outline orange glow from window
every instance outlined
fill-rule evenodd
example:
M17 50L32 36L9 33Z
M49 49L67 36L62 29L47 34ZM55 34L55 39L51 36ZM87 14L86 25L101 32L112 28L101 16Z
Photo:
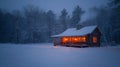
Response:
M79 38L77 37L72 37L72 42L79 42Z
M64 38L65 41L69 40L67 39L69 38Z
M97 37L93 37L93 43L97 43Z
M73 39L76 41L79 39L75 38Z
M84 36L81 38L82 42L86 42L86 37Z
M63 43L69 42L69 38L67 37L63 37L62 40Z
M86 36L81 36L83 37L62 37L62 43L75 43L86 42Z

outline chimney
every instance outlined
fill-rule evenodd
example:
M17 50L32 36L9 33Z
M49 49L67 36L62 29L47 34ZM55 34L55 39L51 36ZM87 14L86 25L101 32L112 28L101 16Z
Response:
M82 23L80 23L76 25L76 29L78 30L82 28L83 27Z

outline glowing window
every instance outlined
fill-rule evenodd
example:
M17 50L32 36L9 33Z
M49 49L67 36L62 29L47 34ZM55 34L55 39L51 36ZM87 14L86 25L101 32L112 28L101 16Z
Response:
M65 43L75 43L82 42L86 42L86 36L81 36L83 37L62 37L62 42Z
M86 42L86 37L84 36L80 37L77 38L78 42Z
M74 42L79 42L79 38L77 37L73 37L72 40Z
M86 37L84 36L81 38L82 42L86 42Z
M69 42L69 38L67 37L63 37L62 40L63 43Z
M93 37L93 43L97 43L97 37Z

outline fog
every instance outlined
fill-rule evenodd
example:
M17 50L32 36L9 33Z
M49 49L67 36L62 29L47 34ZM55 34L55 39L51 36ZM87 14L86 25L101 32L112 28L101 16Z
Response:
M64 8L66 8L70 15L72 11L76 5L79 5L83 10L87 10L92 7L98 7L102 5L103 6L104 4L105 6L108 1L109 0L0 0L0 8L4 8L3 9L11 11L14 10L18 9L18 10L23 8L24 6L31 5L37 6L41 9L46 10L53 10L55 13L60 14L61 10Z

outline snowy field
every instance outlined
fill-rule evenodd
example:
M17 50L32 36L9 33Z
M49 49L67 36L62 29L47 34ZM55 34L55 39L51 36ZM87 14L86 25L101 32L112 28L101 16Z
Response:
M62 47L58 46L54 47L53 44L26 44L28 45L22 44L16 44L18 45L12 44L0 44L0 67L120 67L120 47L104 47L98 48L100 47L88 48L82 48L66 47Z

